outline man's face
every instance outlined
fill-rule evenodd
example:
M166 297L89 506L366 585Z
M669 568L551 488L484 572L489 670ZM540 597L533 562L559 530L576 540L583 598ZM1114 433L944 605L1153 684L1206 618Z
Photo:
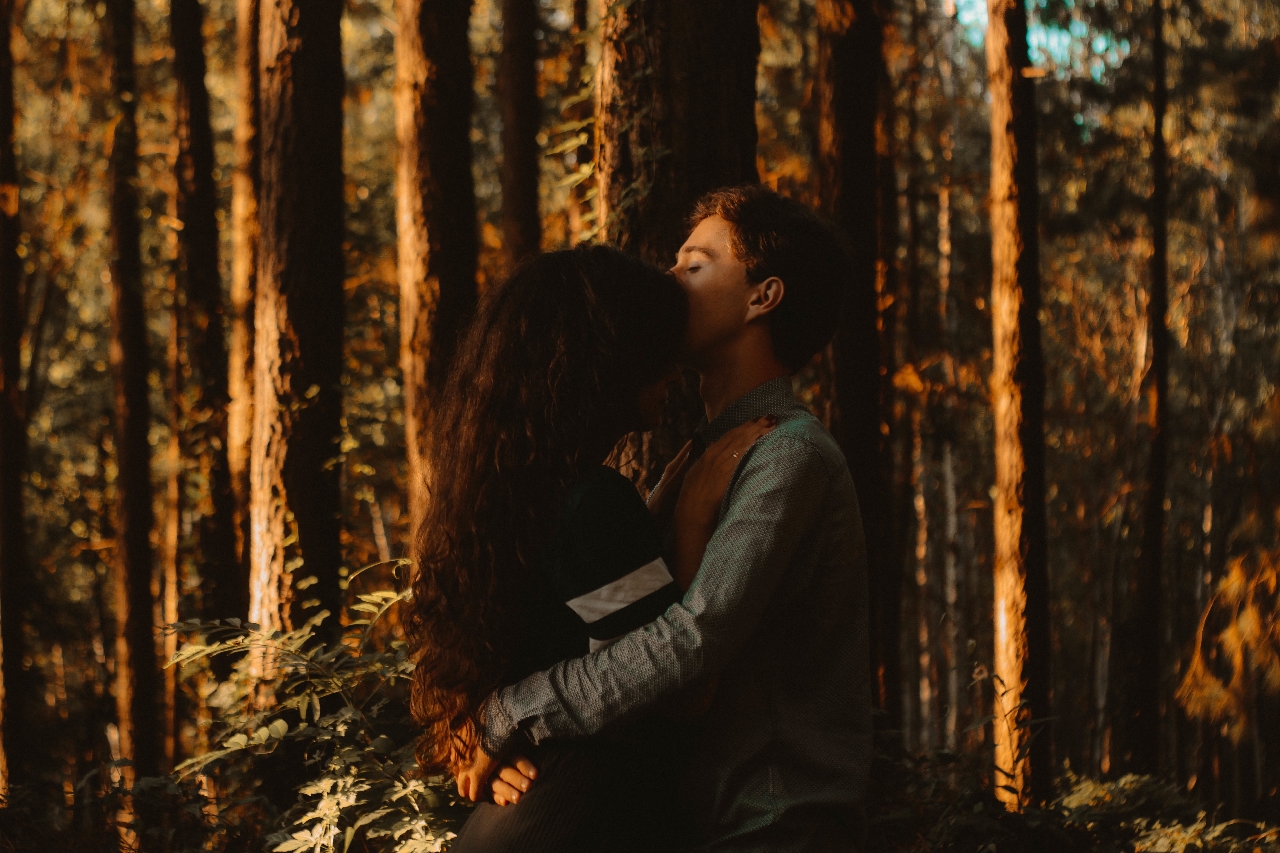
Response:
M695 227L678 253L676 264L671 270L689 297L689 320L686 338L686 350L694 365L698 366L706 355L741 332L748 319L748 304L753 288L748 281L745 264L735 256L731 246L732 225L717 215L703 220Z

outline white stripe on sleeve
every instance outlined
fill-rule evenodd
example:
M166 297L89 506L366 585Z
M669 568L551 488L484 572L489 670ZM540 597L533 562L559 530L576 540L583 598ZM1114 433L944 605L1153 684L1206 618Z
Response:
M593 623L619 610L672 583L673 579L663 559L659 558L606 585L566 602L568 606L587 624Z

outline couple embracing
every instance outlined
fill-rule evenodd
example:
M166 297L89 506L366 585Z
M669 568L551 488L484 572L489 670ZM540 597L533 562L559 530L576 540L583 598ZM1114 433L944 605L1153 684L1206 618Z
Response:
M668 275L601 245L539 255L488 294L464 339L433 423L430 508L417 536L410 635L418 657L411 706L425 732L417 755L425 770L451 772L463 797L479 802L450 849L467 853L567 851L856 851L871 747L866 558L854 487L838 445L791 393L791 375L827 344L834 332L847 279L846 259L831 227L802 205L758 186L710 192L695 207L689 236ZM629 480L607 464L626 434L656 427L679 362L697 369L707 416L645 503Z

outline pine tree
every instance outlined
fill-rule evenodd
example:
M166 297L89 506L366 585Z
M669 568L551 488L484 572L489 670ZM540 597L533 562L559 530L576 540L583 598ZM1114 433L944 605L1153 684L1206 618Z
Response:
M1044 398L1045 384L1039 320L1040 296L1035 93L1027 50L1027 16L1022 0L989 0L986 46L991 107L991 189L993 362L991 384L994 413L996 474L994 515L995 521L995 759L997 796L1012 810L1051 794L1053 766L1051 728L1036 732L1027 749L1031 720L1047 720L1050 715L1048 594L1045 501Z
M471 0L406 0L398 4L399 31L396 44L397 226L401 332L400 362L403 374L410 516L415 526L425 510L430 472L426 468L431 396L443 386L459 334L475 305L478 243L476 205L471 163L470 122L473 100L471 61L467 36Z
M330 634L336 633L341 594L339 442L341 436L343 329L343 255L342 100L344 87L340 23L343 5L339 0L284 0L262 10L260 25L261 182L255 323L254 386L250 513L252 530L249 618L267 631L300 624L316 606L333 614L325 623ZM304 594L295 595L295 580L311 579Z

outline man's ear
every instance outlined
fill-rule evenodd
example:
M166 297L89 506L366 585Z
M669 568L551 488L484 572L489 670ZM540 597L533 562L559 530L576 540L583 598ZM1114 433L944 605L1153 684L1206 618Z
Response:
M751 322L770 313L777 308L785 294L785 286L782 280L776 276L772 276L753 286L751 295L748 301L746 321Z

